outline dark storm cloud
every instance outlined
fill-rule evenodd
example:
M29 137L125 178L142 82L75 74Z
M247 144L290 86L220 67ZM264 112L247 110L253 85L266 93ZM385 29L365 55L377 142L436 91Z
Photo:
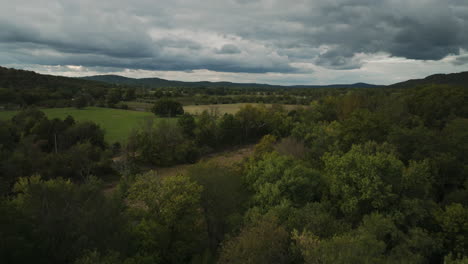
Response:
M309 9L310 13L303 16L287 16L283 19L296 22L304 27L304 34L302 38L292 39L292 42L306 43L311 46L330 45L333 49L319 55L316 63L334 68L348 68L350 59L357 53L371 53L384 52L390 55L419 60L438 60L450 54L458 54L461 48L468 49L468 40L465 33L468 29L466 14L468 10L464 7L468 4L455 1L434 1L426 0L423 1L312 1L315 3L322 2ZM356 63L355 68L360 66Z
M213 0L200 1L190 0L156 1L145 0L129 1L120 0L82 1L39 0L35 1L18 0L13 1L4 2L0 11L0 64L8 62L50 65L76 65L155 70L168 70L187 71L199 69L228 72L263 73L267 72L288 73L304 72L295 66L299 63L309 63L329 68L342 70L360 68L363 64L359 54L375 54L380 53L417 60L439 60L451 54L457 55L462 50L468 50L468 2L463 0L414 0L410 1L396 0L309 0L295 1L261 0L254 1L238 0L221 1ZM459 57L454 63L462 63L467 59Z
M345 48L334 48L323 53L319 55L318 59L316 61L317 64L331 68L338 69L351 69L358 68L363 64L359 61L353 60L352 56L354 54L351 49Z
M468 56L461 56L457 58L453 61L454 66L455 65L463 65L468 64Z

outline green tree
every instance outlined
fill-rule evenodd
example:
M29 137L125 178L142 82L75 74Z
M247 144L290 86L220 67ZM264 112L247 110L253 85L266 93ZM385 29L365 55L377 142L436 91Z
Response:
M315 167L319 168L323 168L323 162L321 158L326 152L330 152L334 151L339 150L338 144L341 138L341 125L338 121L334 121L330 123L326 122L322 122L314 123L310 124L300 123L296 125L292 132L292 136L297 139L303 140L305 145L308 147L307 160L312 163Z
M275 136L271 135L265 135L260 141L259 143L255 145L253 157L259 159L265 154L274 151L274 147L277 140L277 138Z
M234 117L234 115L225 113L220 119L218 124L219 132L219 136L221 144L226 145L239 144L241 141L242 134L241 127L239 120Z
M468 108L466 102L467 96L467 89L462 87L456 87L436 85L430 85L414 88L406 93L405 100L406 104L410 113L421 117L424 122L424 125L428 127L443 128L447 122L457 116L466 118L468 114Z
M131 143L135 145L136 151L140 152L138 159L146 163L163 166L167 166L187 162L193 162L197 159L198 155L193 142L184 137L183 131L177 124L170 122L164 120L156 124L151 120L149 120L140 128Z
M397 148L399 156L404 162L408 162L410 160L421 160L431 155L436 151L439 141L437 138L435 131L432 131L426 127L421 124L421 121L416 119L414 124L409 127L404 127L396 126L392 127L391 131L387 138L388 142L392 144Z
M102 183L95 178L89 178L84 184L78 185L74 184L68 180L64 180L60 178L44 181L38 175L27 178L20 178L14 188L16 195L11 202L20 218L16 219L23 229L18 235L19 240L6 247L6 251L13 250L9 253L4 252L12 258L10 263L18 263L18 258L28 257L36 263L70 263L80 255L84 249L93 248L104 251L119 247L120 240L125 239L121 231L123 222L120 201L107 199L101 191ZM21 256L15 255L16 250L10 247L14 245L24 247L29 256ZM1 226L4 232L8 226ZM22 237L23 233L28 235Z
M120 90L116 88L112 88L114 89L109 89L106 95L106 102L109 107L114 107L122 98L122 94Z
M237 236L225 242L222 249L218 263L225 264L229 263L230 264L264 264L275 263L279 264L286 263L290 263L291 255L289 248L290 239L287 231L277 223L276 219L266 218L261 220L257 223L242 229L241 233Z
M351 218L358 217L354 220L358 220L360 216L367 214L375 210L388 210L397 200L399 191L401 187L401 179L404 167L403 163L395 157L392 153L385 150L386 146L380 146L374 143L369 143L365 145L354 145L349 152L343 155L329 154L324 156L325 172L329 180L330 188L330 193L343 213Z
M353 112L348 119L346 119L342 122L341 131L340 129L341 135L342 149L347 150L351 147L352 144L362 144L369 141L374 141L380 143L384 142L386 138L389 128L389 123L387 119L382 114L374 112L374 113L366 109L360 109Z
M207 228L211 250L214 253L226 234L230 232L239 225L247 197L247 194L243 185L239 173L230 168L222 167L218 165L207 163L200 163L188 169L187 175L204 188L201 194L201 205Z
M73 106L78 109L81 109L87 106L89 102L88 101L85 95L79 95L73 99Z
M364 217L363 221L359 227L346 233L334 236L327 239L322 239L307 230L300 233L296 231L293 234L293 238L301 252L306 264L319 263L329 264L366 263L427 263L435 249L435 243L428 234L421 230L411 230L407 235L400 231L390 218L384 216L379 214L373 214Z
M282 201L286 200L290 202L295 206L302 206L308 202L319 200L322 194L324 183L320 174L316 171L307 167L302 163L290 157L282 156L275 152L264 154L262 159L258 161L252 160L247 169L245 179L249 187L253 192L253 199L256 204L262 208L267 209L272 206L279 205Z
M455 257L459 258L468 257L468 208L467 208L460 204L455 203L445 207L444 210L436 211L435 216L436 219L441 228L440 236L442 237L445 245L444 249L448 249L448 253L452 253Z
M265 116L266 111L265 107L255 107L251 105L246 105L241 108L235 115L235 117L239 123L243 142L248 142L253 141L264 135L268 133L268 128Z
M211 148L216 148L218 145L218 127L216 123L216 116L210 114L208 111L204 110L198 117L197 122L197 128L195 132L196 137L196 141L199 146L207 146Z
M181 103L178 102L170 99L160 99L153 105L152 110L152 112L157 115L165 117L174 117L178 115L184 114L184 111Z
M129 191L128 199L135 223L132 227L132 231L136 237L134 241L136 247L139 255L149 257L155 263L186 263L203 248L204 237L203 218L200 209L200 202L202 187L197 184L185 176L177 176L161 178L150 172L137 177L135 182L131 187Z
M127 88L124 93L123 98L126 101L131 101L136 99L136 88Z
M196 124L195 119L192 115L188 113L184 113L183 115L179 117L177 122L178 124L181 128L184 135L189 138L193 138L195 136Z

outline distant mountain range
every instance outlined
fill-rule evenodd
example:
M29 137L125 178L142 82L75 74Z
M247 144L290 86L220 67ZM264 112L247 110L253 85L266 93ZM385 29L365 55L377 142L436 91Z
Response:
M77 90L84 87L103 88L108 88L114 85L131 86L136 86L152 88L166 88L170 87L183 88L197 88L201 87L212 88L224 87L229 88L283 88L287 87L298 88L375 88L379 87L402 88L406 88L423 85L434 84L439 84L468 87L468 72L464 72L447 74L435 74L422 79L414 79L386 86L363 83L347 84L317 85L303 85L287 86L251 83L213 82L204 81L198 82L188 82L167 80L159 78L143 78L139 79L126 77L115 75L100 75L76 78L39 74L34 72L14 69L5 68L0 66L0 88L33 88L31 87L52 89Z
M167 80L159 78L130 78L117 75L98 75L94 76L82 77L81 79L96 81L119 85L137 86L151 88L165 88L169 87L180 88L200 87L213 88L217 87L236 88L276 88L274 87L283 88L287 87L304 88L364 88L383 87L380 85L376 85L364 83L346 84L318 85L298 85L290 86L274 85L254 83L243 83L221 82L211 82L207 81L193 82L188 82Z
M96 81L118 85L137 86L151 88L163 88L172 87L176 88L205 87L210 88L219 87L250 88L283 88L287 87L300 88L375 88L379 87L404 88L430 84L440 84L460 86L464 86L468 87L468 72L459 72L461 73L441 74L435 74L422 79L415 79L397 83L390 85L377 85L365 83L345 84L317 85L296 85L290 86L274 85L254 83L212 82L205 81L197 82L188 82L168 80L157 78L130 78L117 75L101 75L82 77L81 79Z

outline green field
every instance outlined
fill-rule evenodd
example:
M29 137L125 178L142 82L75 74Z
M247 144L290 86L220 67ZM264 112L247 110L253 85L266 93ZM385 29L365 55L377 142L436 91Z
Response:
M100 125L105 131L105 138L108 143L112 143L116 141L125 142L128 136L133 129L139 127L139 125L147 119L154 119L156 118L154 114L149 112L142 112L116 109L92 107L88 107L80 110L75 108L57 108L41 109L50 119L57 118L62 119L69 115L73 117L77 121L92 121ZM18 111L0 111L0 120L11 119Z

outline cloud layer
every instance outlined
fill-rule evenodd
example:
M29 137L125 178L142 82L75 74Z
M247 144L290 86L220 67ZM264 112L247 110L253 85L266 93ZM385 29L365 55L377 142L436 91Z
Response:
M381 0L305 0L291 1L269 0L206 0L202 1L188 0L154 1L147 0L125 1L121 0L79 1L40 0L32 1L20 0L12 1L0 0L2 7L0 11L0 64L30 67L34 65L52 66L63 65L73 65L99 72L105 68L118 72L126 69L155 72L178 72L182 77L190 73L211 72L215 75L258 76L255 80L278 83L275 78L268 78L275 75L290 79L309 76L308 81L319 80L309 77L325 72L339 76L357 74L364 75L374 72L367 66L381 62L391 71L394 57L401 62L425 65L427 70L446 71L467 70L468 30L468 2L464 0ZM392 79L400 77L394 71Z

